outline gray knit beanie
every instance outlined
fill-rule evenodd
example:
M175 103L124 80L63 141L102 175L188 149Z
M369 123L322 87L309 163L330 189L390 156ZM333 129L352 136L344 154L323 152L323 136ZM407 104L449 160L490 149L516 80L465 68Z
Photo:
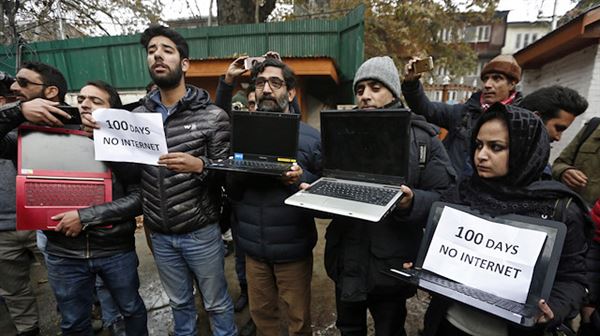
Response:
M358 82L365 80L377 80L387 87L396 98L401 97L401 86L398 71L392 59L388 56L377 56L369 59L362 64L357 71L354 79L353 86L354 93L356 93L356 86Z

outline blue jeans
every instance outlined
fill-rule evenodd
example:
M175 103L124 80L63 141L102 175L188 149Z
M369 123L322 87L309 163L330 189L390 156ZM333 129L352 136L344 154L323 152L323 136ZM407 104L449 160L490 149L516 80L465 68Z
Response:
M138 259L134 251L130 251L107 257L87 259L77 259L60 257L52 255L47 255L48 278L55 295L62 316L61 327L63 336L74 335L93 335L91 323L91 310L93 303L93 292L97 275L101 277L106 287L110 292L124 318L128 335L148 335L147 328L147 315L145 306L138 292L139 286L139 280L137 271Z
M105 286L104 282L100 276L97 276L95 284L96 292L97 297L100 304L102 316L103 326L107 328L118 320L122 318L118 307L110 292L106 286Z
M157 268L164 288L169 298L174 318L175 336L182 336L197 335L196 319L197 315L193 293L193 276L197 281L202 297L204 307L208 314L213 335L236 335L237 331L234 322L234 314L232 301L227 291L227 284L224 272L224 255L220 230L218 224L212 224L195 231L183 234L174 234L170 235L152 232L151 236Z

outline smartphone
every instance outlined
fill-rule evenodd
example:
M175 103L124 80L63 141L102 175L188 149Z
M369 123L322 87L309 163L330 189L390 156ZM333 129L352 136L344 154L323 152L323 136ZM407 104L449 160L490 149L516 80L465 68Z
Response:
M261 56L259 57L249 57L244 60L244 68L248 70L251 70L255 65L264 61L265 59L265 58Z
M64 124L77 124L77 125L82 123L81 117L79 111L77 107L68 106L64 106L60 105L62 106L57 106L57 107L71 116L70 120L60 115L54 115Z
M433 60L431 56L425 58L416 60L417 61L413 63L413 68L417 74L432 71L434 67L433 64Z

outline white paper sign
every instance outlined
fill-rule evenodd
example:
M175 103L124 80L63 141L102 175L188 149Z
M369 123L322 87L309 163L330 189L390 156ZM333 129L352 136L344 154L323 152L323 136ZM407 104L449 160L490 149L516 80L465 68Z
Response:
M536 261L546 238L546 233L492 222L453 208L445 207L442 213L423 264L423 268L463 284L521 303L526 301Z
M157 165L158 157L168 152L164 133L162 117L161 113L132 113L125 110L115 109L96 109L92 114L100 128L94 130L95 159L101 161L131 162L144 164Z

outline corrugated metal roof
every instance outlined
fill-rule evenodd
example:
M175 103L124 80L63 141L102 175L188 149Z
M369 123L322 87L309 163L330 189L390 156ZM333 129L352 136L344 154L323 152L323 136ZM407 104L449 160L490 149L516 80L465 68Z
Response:
M237 54L261 55L270 50L278 51L282 57L330 57L336 61L342 81L346 82L352 79L356 70L363 60L364 50L364 6L359 6L339 20L309 20L199 28L178 30L186 39L190 47L190 59L229 58ZM22 60L36 60L54 65L65 74L71 91L80 89L88 80L103 79L121 90L143 88L150 80L146 65L146 54L139 42L140 34L123 36L79 38L66 40L32 43L23 48ZM0 70L14 74L16 60L14 46L0 47Z

